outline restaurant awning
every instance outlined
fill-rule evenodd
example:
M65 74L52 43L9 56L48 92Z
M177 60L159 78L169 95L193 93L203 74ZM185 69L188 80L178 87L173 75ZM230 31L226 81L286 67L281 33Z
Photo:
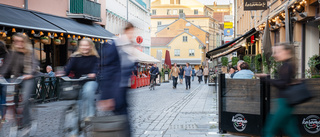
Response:
M211 59L214 56L221 53L225 53L226 51L231 51L229 50L230 48L232 52L232 50L233 48L239 45L239 43L251 36L255 34L257 32L255 28L252 28L252 29L243 35L237 38L236 38L229 42L208 52L206 53L206 57ZM231 52L227 52L230 53L231 53ZM227 54L223 54L225 55Z
M155 63L159 63L160 61L149 55L142 52L135 48L134 49L133 54L134 54L138 62L143 63L148 63L152 64Z
M66 31L42 19L32 13L31 11L19 8L3 5L0 4L0 25L3 26L13 27L25 29L29 29L45 31L49 31L56 32L65 33Z
M47 14L36 12L32 12L36 15L49 22L58 26L63 29L68 33L72 34L98 38L109 39L113 37L114 35L110 32L106 30L104 28L97 24L93 23L81 23L72 19L68 18L61 17Z

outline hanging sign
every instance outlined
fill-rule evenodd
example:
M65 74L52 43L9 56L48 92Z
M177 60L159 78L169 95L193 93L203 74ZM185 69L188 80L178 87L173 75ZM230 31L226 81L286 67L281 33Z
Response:
M139 35L136 39L136 41L139 45L140 44L143 42L143 38L140 36Z
M267 8L267 0L244 0L244 8L245 12L247 10L266 10Z
M224 27L225 29L232 28L233 28L233 23L231 22L224 22Z
M224 36L232 36L233 34L233 29L224 29Z

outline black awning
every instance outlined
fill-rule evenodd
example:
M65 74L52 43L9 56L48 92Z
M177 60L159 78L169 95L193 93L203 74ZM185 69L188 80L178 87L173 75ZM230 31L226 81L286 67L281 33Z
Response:
M67 31L67 33L84 36L93 37L99 38L108 39L112 38L114 35L110 32L106 30L104 28L97 24L93 23L87 23L89 24L79 22L75 20L68 18L60 17L52 15L36 12L32 12L36 15L49 22L58 26Z
M0 25L4 26L8 26L13 27L25 29L31 29L45 31L60 32L64 33L66 32L62 29L40 18L32 13L31 11L4 5L1 5L0 3Z
M239 43L244 40L248 37L251 36L256 33L256 29L254 28L252 28L252 29L243 35L237 38L236 38L229 42L212 50L207 52L206 55L207 58L210 58L212 56L225 51L232 48L234 45Z

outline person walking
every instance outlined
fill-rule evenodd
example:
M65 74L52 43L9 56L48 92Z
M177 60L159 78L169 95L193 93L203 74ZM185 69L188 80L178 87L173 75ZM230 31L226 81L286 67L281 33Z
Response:
M209 73L209 70L207 66L203 69L205 70L203 72L205 84L207 84L208 77Z
M169 78L171 76L172 76L173 82L173 89L176 89L178 76L180 72L179 68L178 68L176 63L174 63L174 65L171 70Z
M194 81L194 77L196 73L195 74L195 70L196 69L192 68L192 81Z
M183 82L184 70L181 64L180 66L180 70L179 68L180 73L179 74L180 84L184 83Z
M35 89L35 82L34 77L37 72L37 68L39 63L33 51L32 45L28 36L26 36L21 33L17 33L13 35L12 51L9 52L5 58L4 64L3 65L1 69L1 75L5 78L10 78L12 74L15 77L23 76L24 80L21 84L22 97L22 101L18 106L23 108L22 115L23 116L22 120L22 124L21 128L22 128L27 131L30 131L31 126L30 103L29 98L30 100L31 94Z
M204 71L202 66L201 65L199 70L203 71L202 72L203 74ZM201 80L202 82L203 80L203 75L202 73Z
M159 73L159 68L158 68L156 63L154 63L150 70L151 77L150 78L150 84L152 80L153 81L154 81L155 86L156 84L156 80L157 76Z
M274 137L278 132L278 130L283 130L288 136L293 137L300 137L298 125L296 117L293 116L293 112L295 109L295 107L290 105L286 102L286 97L284 91L288 89L290 84L294 83L294 79L296 70L296 65L294 57L295 55L294 49L294 45L282 43L274 47L274 52L273 56L276 62L283 62L279 69L278 78L280 79L272 80L267 80L279 90L278 95L277 104L277 108L275 112L272 116L269 115L267 119L263 134L264 134L264 137ZM256 74L257 77L266 77L268 74Z
M200 68L197 72L197 75L199 83L200 84L202 80L203 72Z
M186 90L190 89L191 88L191 84L190 79L191 79L192 71L191 66L190 68L189 63L186 63L186 67L184 69L184 75L186 83Z

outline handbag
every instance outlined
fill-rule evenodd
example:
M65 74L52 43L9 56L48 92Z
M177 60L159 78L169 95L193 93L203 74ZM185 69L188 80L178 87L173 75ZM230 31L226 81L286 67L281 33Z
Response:
M81 87L80 83L70 82L66 82L64 81L60 83L59 90L60 88L59 100L77 100L79 97L79 93L81 89Z
M111 115L107 116L101 116L91 117L85 120L85 126L86 124L85 131L86 132L85 134L89 137L127 137L130 133L128 120L126 115Z
M290 85L287 89L283 91L283 93L286 98L287 102L290 106L294 106L308 101L314 97L308 89L305 83L301 82L303 83L296 84L294 85Z

